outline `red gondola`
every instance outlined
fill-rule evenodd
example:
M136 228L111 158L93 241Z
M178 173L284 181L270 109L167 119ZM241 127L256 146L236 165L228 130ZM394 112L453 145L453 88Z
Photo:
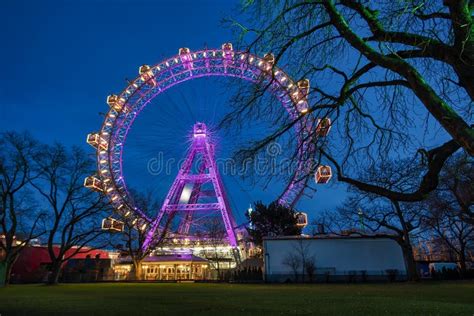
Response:
M154 74L149 65L142 65L139 69L139 73L143 81L147 84L153 87L156 86L156 81L154 78Z
M315 179L316 183L318 183L323 184L328 183L332 176L332 171L330 166L325 165L323 166L319 166L317 170L315 175Z
M110 218L107 218L103 219L102 224L102 229L105 230L119 232L123 232L124 230L124 224L123 222L109 217Z
M100 135L96 133L92 133L87 135L87 143L93 147L97 149L103 150L107 150L108 148L108 144L106 140L101 137L100 136Z
M306 213L300 212L296 214L297 226L301 228L303 228L307 226L308 224L308 218Z
M317 136L325 137L327 136L331 128L331 120L328 118L324 118L322 119L318 119L317 127L316 128L316 133L319 135Z
M125 101L123 98L119 98L117 95L113 94L107 97L107 104L115 110L115 111L120 112L123 110L125 111L126 109L126 107L124 107Z
M87 188L89 188L96 191L103 191L103 188L101 180L93 176L88 176L90 177L85 178L84 182L84 186Z

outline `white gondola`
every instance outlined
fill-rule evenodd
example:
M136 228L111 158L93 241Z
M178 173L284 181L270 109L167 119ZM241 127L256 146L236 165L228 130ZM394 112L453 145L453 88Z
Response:
M115 232L123 232L124 230L124 222L115 219L108 217L110 218L107 218L103 219L102 224L102 230L105 230Z
M320 184L324 184L329 182L332 176L332 171L330 166L324 165L318 167L316 172L315 175L315 182Z
M297 224L296 222L297 227L303 228L307 226L308 224L308 219L307 214L302 212L298 212L296 215Z
M233 47L231 43L224 43L222 46L223 56L226 61L232 61L233 57Z
M331 128L331 120L328 118L324 118L322 119L318 119L316 130L317 135L321 137L326 137L328 134Z
M193 59L189 48L180 48L178 52L180 59L184 66L189 70L191 70L193 67L193 63L192 61Z

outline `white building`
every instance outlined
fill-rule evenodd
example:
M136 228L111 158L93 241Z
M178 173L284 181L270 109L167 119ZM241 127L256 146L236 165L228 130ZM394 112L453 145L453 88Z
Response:
M384 237L323 236L313 237L306 237L297 236L293 237L287 237L265 238L263 244L264 252L264 273L266 282L282 282L289 281L293 282L310 281L345 281L368 280L398 280L406 278L406 266L401 248L394 240Z

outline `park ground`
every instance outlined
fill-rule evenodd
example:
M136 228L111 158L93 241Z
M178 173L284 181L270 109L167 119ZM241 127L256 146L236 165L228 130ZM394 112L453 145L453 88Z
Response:
M230 284L142 284L120 283L84 284L64 284L56 286L34 285L15 285L0 289L0 316L21 315L116 315L305 315L469 315L474 315L474 282L459 282L398 283L390 284L327 284L305 285L252 285Z

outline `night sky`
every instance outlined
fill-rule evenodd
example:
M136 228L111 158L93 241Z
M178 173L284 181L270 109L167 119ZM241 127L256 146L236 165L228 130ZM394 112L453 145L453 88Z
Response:
M55 1L1 1L0 8L1 50L2 70L0 74L0 130L30 131L39 140L48 143L56 142L83 147L92 154L93 150L85 142L86 135L99 129L102 122L101 114L108 109L105 99L108 94L120 92L126 85L125 79L137 77L139 65L154 64L177 53L179 47L188 47L192 50L220 47L223 42L232 41L232 31L222 26L223 17L238 16L238 1L137 1L115 0ZM200 79L184 83L157 97L136 122L126 143L124 170L129 186L142 191L152 191L160 201L176 175L177 168L166 175L150 175L147 171L147 162L161 152L166 159L182 159L186 150L187 134L195 121L204 121L213 128L230 108L226 105L231 97L233 81L229 79ZM264 189L261 184L251 185L254 181L224 174L224 180L237 222L241 223L244 219L243 212L253 200L268 202L276 198L284 183L275 181ZM248 122L249 127L238 133L216 131L217 155L224 159L255 135L264 135L270 128L266 122ZM343 198L346 188L334 182L320 189L312 199L306 198L299 203L298 208L309 213L311 219L318 211L334 209Z

